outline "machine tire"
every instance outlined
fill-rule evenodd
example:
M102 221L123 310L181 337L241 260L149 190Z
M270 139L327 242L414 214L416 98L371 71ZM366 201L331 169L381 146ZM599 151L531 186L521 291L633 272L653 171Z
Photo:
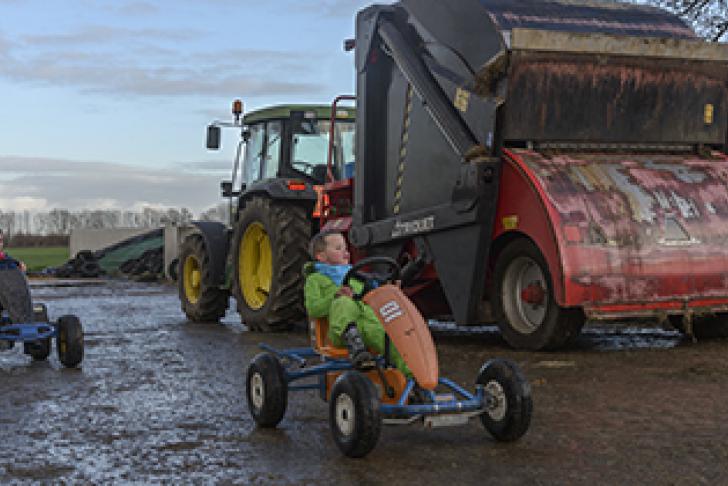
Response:
M34 361L46 361L51 351L51 338L47 338L41 340L23 343L23 350L24 354L30 355ZM39 309L34 308L33 315L33 322L49 322L47 308L41 304L36 304L40 306Z
M532 413L532 402L530 386L517 366L508 360L500 359L494 359L485 363L480 369L476 383L485 387L486 393L494 397L497 402L489 406L480 416L482 424L496 440L507 442L516 440L523 436L529 427Z
M75 367L83 361L84 351L84 342L82 326L78 317L71 315L64 315L59 318L57 324L57 335L56 342L59 361L66 367L70 368Z
M380 411L380 400L376 388L370 380L360 373L355 371L347 371L337 378L332 388L329 406L329 422L333 437L336 444L345 456L356 458L362 457L369 453L375 446L381 433L382 419Z
M539 249L529 239L521 238L510 243L499 255L494 270L492 304L498 325L506 342L514 348L534 350L549 350L562 347L577 337L584 324L585 318L581 309L569 309L561 307L555 302L552 279L545 260ZM524 305L522 296L526 289L522 288L523 280L535 275L540 282L547 287L537 286L543 293L544 304L527 309ZM528 315L529 310L534 312Z
M242 321L250 330L268 332L289 330L295 322L303 320L305 316L302 298L303 281L302 268L308 257L307 247L311 236L311 220L304 206L296 204L270 200L265 197L252 197L242 210L234 231L232 250L233 254L233 292ZM246 257L256 262L256 275L251 276L240 262L244 247L252 252ZM262 269L265 281L253 290L250 281L254 278L260 281L260 263L270 266ZM248 246L256 233L264 239L258 241L258 247ZM249 283L246 288L245 281Z
M284 369L279 359L270 353L260 353L253 359L247 370L246 389L246 394L249 411L259 427L272 428L276 427L283 417L287 408L288 388Z
M717 339L728 338L728 313L716 313L718 314L707 316L696 317L693 322L693 334L696 339ZM674 316L669 316L669 320L672 326L685 335L685 328L682 322L682 316L676 315Z
M213 272L210 256L202 235L197 232L186 237L180 247L178 274L178 293L183 311L189 320L196 322L217 322L225 315L229 301L229 292L216 284L217 279Z

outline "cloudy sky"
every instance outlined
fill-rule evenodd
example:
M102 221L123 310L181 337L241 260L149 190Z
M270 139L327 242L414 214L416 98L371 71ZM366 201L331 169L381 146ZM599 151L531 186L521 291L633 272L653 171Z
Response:
M231 131L224 136L222 152L208 152L204 147L205 126L213 119L229 119L230 102L240 97L248 110L274 103L300 102L329 103L335 95L354 92L353 54L342 51L343 39L353 37L355 13L371 0L0 0L0 210L43 210L59 207L74 209L112 208L129 209L145 205L186 207L197 213L221 201L218 181L229 177L237 134Z

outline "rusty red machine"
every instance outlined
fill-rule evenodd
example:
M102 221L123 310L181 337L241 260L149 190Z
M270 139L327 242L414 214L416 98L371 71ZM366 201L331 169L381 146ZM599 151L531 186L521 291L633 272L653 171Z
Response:
M462 326L496 321L509 345L533 350L558 348L577 336L586 319L656 318L691 334L714 332L728 336L728 63L728 45L704 42L676 16L653 7L593 1L482 0L403 0L392 5L368 7L357 14L355 49L357 77L356 161L355 178L325 184L321 226L346 231L356 255L383 255L404 263L409 295L426 318L448 316Z

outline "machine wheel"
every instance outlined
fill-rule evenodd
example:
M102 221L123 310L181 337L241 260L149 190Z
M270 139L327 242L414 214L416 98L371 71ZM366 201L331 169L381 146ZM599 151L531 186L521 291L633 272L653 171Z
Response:
M257 196L246 203L240 214L233 238L233 264L234 268L233 291L243 323L252 330L268 332L288 330L305 316L302 299L302 267L308 258L307 247L311 234L311 222L304 206L276 201Z
M494 271L493 307L498 324L505 340L513 347L534 350L543 350L559 348L577 337L585 321L584 313L579 309L568 309L560 307L555 301L551 276L544 258L540 251L529 239L517 239L507 246L499 256Z
M279 359L270 353L261 353L255 357L249 366L247 372L246 391L248 406L253 419L260 427L273 428L282 420L287 407L288 387L283 367Z
M73 315L64 315L59 318L57 323L58 333L56 341L58 356L61 363L66 367L76 367L83 360L84 352L83 330L79 319Z
M486 395L492 397L492 401L480 417L483 425L496 440L503 441L513 441L523 436L529 427L532 413L532 400L530 390L530 386L517 366L512 362L502 359L494 359L485 363L479 372L476 383L485 387Z
M23 343L23 350L24 354L30 355L34 361L45 361L51 353L51 338L41 340ZM33 322L49 322L47 310L46 306L42 304L35 304L33 311Z
M728 338L728 313L718 313L714 315L696 317L693 322L693 334L696 339L709 339ZM681 315L672 315L668 317L672 326L683 334L685 333L685 328L683 324Z
M376 389L372 382L363 375L355 371L349 371L342 374L335 382L332 389L329 406L329 421L334 440L341 451L348 457L363 457L373 449L377 442L381 431L382 420L380 412L380 400Z
M212 267L209 255L202 234L194 233L185 238L180 248L178 289L182 310L192 322L218 322L220 318L224 316L228 307L229 295L228 290L220 289L215 283L216 279L212 272Z

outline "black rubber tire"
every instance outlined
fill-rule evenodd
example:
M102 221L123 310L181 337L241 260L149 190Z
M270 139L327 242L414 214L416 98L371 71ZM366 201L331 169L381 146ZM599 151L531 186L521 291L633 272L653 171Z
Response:
M169 264L167 270L169 277L172 281L178 281L179 260L178 258L174 258Z
M564 346L575 339L579 334L585 322L585 316L581 309L569 309L560 307L556 302L554 295L552 278L544 258L539 249L529 239L521 238L510 243L500 254L497 259L493 276L492 304L496 320L504 338L509 345L517 349L540 350L553 350ZM504 290L505 283L510 267L523 259L527 258L538 266L546 282L546 313L540 324L531 332L522 332L510 321L518 317L513 315L508 315L504 301L507 297Z
M23 354L30 355L34 361L46 361L51 351L51 338L41 340L28 342L23 342ZM33 311L33 322L49 322L47 310L46 306L43 304L35 304Z
M193 256L200 263L201 273L201 287L199 299L195 303L188 300L184 287L185 283L184 278L178 278L178 293L182 309L188 319L194 322L210 322L217 323L225 315L229 302L229 291L221 288L216 284L218 276L213 274L212 264L202 234L194 233L185 238L180 248L178 275L184 275L183 265L188 256Z
M718 313L713 315L702 316L694 318L692 325L693 329L693 336L698 339L719 339L728 338L728 313ZM672 326L685 335L685 328L682 321L682 316L675 315L668 318Z
M85 262L89 261L96 262L96 258L93 252L89 250L81 250L76 254L75 259L77 261L81 262Z
M333 437L336 444L345 456L356 458L362 457L369 453L377 444L381 431L382 421L379 395L373 383L361 373L354 371L347 371L337 378L332 388L329 406L329 422ZM340 426L340 421L352 428L348 431Z
M246 389L246 394L249 411L258 426L266 428L275 428L284 416L287 407L288 387L283 366L277 357L269 353L260 353L253 359L247 370Z
M264 197L253 197L245 204L235 228L231 250L233 254L233 292L242 321L250 330L269 332L285 331L291 329L294 324L305 319L305 313L303 303L303 284L302 267L308 259L308 243L311 237L311 219L304 206L280 201L273 201ZM260 308L252 308L247 302L243 294L239 269L239 249L246 230L253 222L262 225L270 240L272 259L272 279L268 297Z
M79 318L73 315L64 315L59 318L57 322L58 334L56 340L56 344L59 361L67 368L72 368L78 366L83 359L84 353L84 340L82 327Z
M529 427L533 408L530 386L518 367L512 362L502 359L494 359L485 363L480 369L476 383L486 387L486 396L490 391L499 401L491 407L486 407L486 411L479 416L483 425L496 440L507 442L517 440L525 434Z

